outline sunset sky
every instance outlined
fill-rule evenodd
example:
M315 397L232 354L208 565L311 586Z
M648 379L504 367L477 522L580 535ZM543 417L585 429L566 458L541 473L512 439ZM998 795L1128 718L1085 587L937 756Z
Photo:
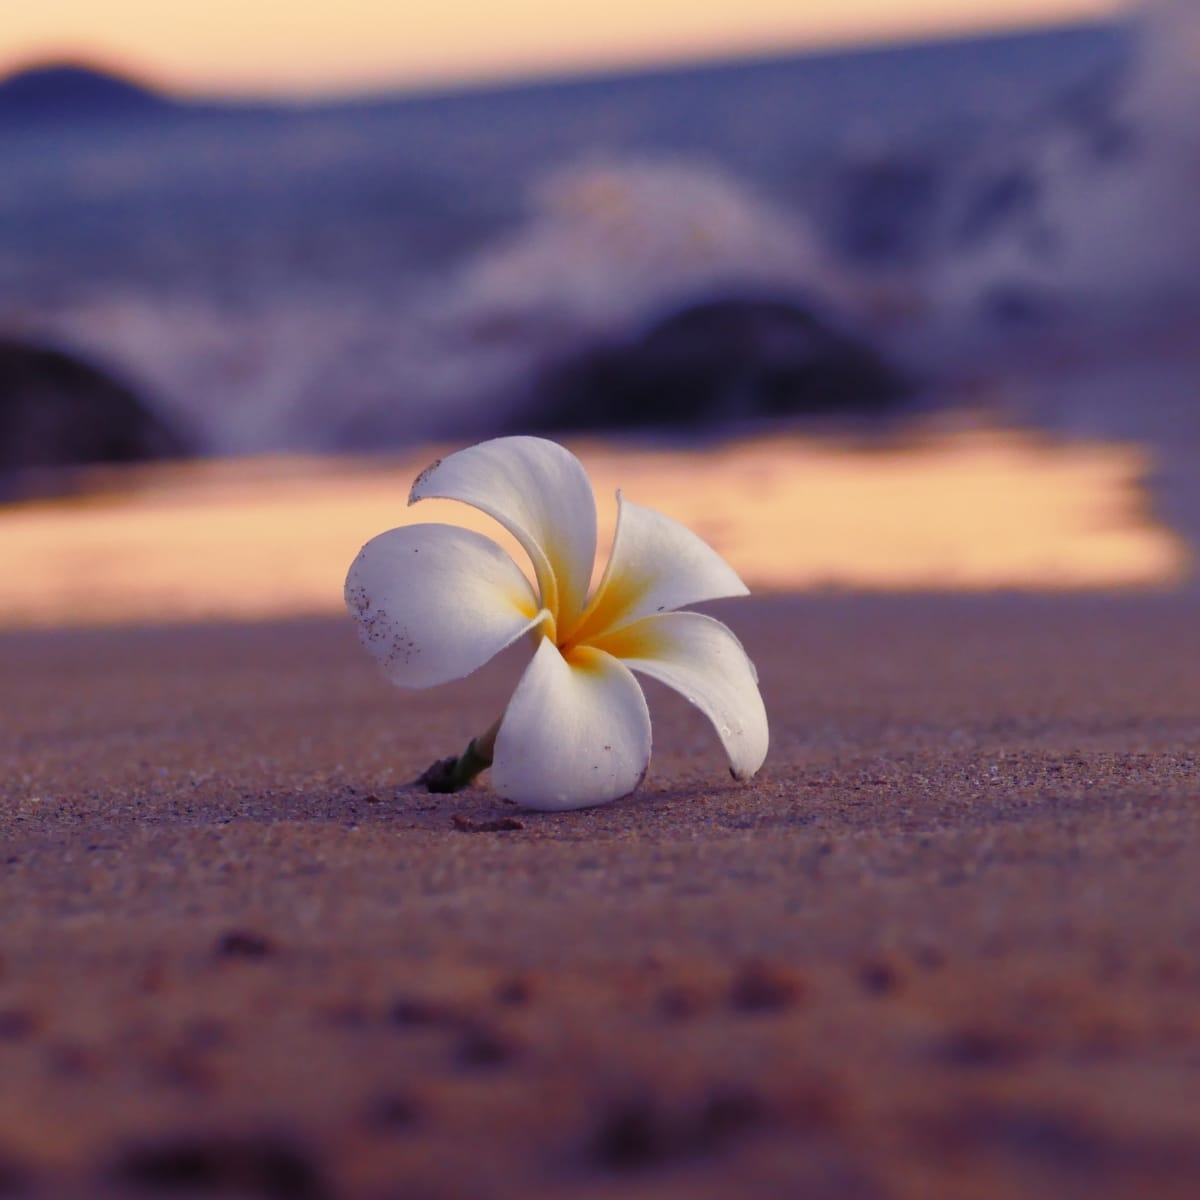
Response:
M340 0L332 4L299 0L41 0L0 0L0 72L44 58L81 57L130 69L164 85L188 91L307 93L569 71L581 69L1045 23L1108 15L1120 7L1120 0L843 0L573 0L439 0L432 4L401 0Z

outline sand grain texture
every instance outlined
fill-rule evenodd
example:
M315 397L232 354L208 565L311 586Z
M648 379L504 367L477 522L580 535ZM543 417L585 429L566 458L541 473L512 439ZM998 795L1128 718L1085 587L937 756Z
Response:
M809 1198L1194 1197L1200 1192L1200 680L1195 600L1160 598L1000 598L758 598L721 607L758 663L773 727L773 753L753 786L729 782L712 733L682 701L654 687L656 760L637 798L583 814L535 814L501 802L486 786L438 798L402 786L434 758L458 749L498 713L520 661L511 655L468 684L406 695L381 682L343 621L0 636L0 902L0 1195L236 1194L266 1197L804 1196Z

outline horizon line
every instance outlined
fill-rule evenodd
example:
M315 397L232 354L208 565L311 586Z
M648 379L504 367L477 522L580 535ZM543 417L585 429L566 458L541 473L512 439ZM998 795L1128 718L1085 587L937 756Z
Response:
M1119 12L1091 17L949 28L926 32L908 31L863 38L837 37L809 39L786 46L751 46L691 54L637 55L570 64L463 73L451 73L304 86L217 87L171 84L151 68L69 47L17 56L0 64L0 84L25 72L58 67L78 67L119 78L170 99L188 103L313 105L569 85L655 74L726 68L800 58L822 58L856 53L869 54L916 48L1129 26L1130 14Z

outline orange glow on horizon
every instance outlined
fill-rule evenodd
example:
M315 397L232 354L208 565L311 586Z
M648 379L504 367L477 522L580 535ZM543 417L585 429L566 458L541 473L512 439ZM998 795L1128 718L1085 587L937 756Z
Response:
M928 434L900 445L876 447L790 436L753 439L705 449L662 451L595 441L575 445L596 487L602 553L607 553L615 523L615 491L683 521L723 554L752 589L799 590L827 587L887 591L1167 587L1183 582L1190 564L1180 538L1152 521L1139 484L1152 465L1145 451L1122 445L1050 442L1027 433L976 429ZM334 614L342 611L342 580L361 544L397 524L438 521L472 527L505 544L518 562L528 561L512 539L481 513L450 501L405 505L411 479L439 453L430 447L393 460L263 459L129 469L108 474L109 491L0 508L0 629Z
M76 58L115 65L180 91L299 94L557 73L670 61L1061 22L1109 16L1121 7L1119 0L983 0L966 7L958 0L861 0L851 7L826 0L800 5L793 0L719 0L579 0L568 7L551 0L511 0L502 7L475 0L450 0L418 10L384 0L342 0L338 5L246 3L241 0L185 0L166 6L155 0L49 0L43 4L6 6L0 33L0 72L37 60Z

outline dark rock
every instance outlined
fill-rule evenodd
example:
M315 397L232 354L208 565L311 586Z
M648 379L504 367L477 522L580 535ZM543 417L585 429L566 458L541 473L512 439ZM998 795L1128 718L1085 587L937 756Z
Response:
M0 120L83 119L91 121L106 117L123 117L167 111L175 107L171 101L147 88L117 74L76 63L48 63L21 70L0 81Z
M792 298L727 298L698 303L669 315L632 340L588 349L547 372L535 388L535 402L521 426L552 430L707 427L760 418L876 414L894 411L911 393L911 382L866 342L840 329L813 309Z
M20 473L45 468L144 461L185 456L193 450L182 435L159 416L134 391L72 353L0 336L0 496L24 490Z

